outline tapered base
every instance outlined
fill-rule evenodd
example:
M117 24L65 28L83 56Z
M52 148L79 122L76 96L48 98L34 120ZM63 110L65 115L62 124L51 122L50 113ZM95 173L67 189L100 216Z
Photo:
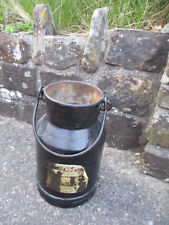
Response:
M64 208L73 207L75 207L84 203L90 199L93 195L96 189L96 185L91 188L88 192L83 194L83 195L76 197L68 198L64 198L58 197L54 195L52 195L44 190L42 186L39 183L37 184L38 190L43 199L45 199L48 203L53 205L56 206Z

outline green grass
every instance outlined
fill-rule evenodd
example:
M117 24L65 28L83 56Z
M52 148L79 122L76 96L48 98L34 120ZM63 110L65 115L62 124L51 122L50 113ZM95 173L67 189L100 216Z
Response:
M6 23L12 23L18 20L25 21L22 23L33 23L33 19L32 15L33 9L36 4L49 4L53 13L55 24L57 30L63 30L69 32L79 32L88 30L90 26L91 18L92 14L95 9L107 6L109 10L109 23L110 27L142 28L145 29L150 28L155 25L163 25L169 22L169 0L1 0L0 11L0 17L3 17Z

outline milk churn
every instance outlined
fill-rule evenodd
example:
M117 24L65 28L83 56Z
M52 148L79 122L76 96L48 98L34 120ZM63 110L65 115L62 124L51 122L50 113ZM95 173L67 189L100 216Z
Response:
M98 88L86 83L73 81L64 81L62 82L56 82L40 88L38 93L33 116L33 127L36 140L37 172L37 184L39 192L44 199L51 204L62 207L72 207L83 203L89 199L94 193L96 188L102 152L106 133L104 128L107 112L111 108L111 104L104 96L103 92ZM36 123L38 106L43 95L46 102L46 112ZM103 119L99 118L100 111L103 111Z

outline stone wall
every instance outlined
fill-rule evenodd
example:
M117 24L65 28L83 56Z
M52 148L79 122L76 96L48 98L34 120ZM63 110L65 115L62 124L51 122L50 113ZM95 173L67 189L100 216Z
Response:
M108 114L107 123L107 137L106 142L108 146L123 149L134 149L137 151L142 151L144 146L147 142L146 134L145 130L147 126L148 120L154 109L155 101L160 85L160 81L167 61L169 33L153 32L140 30L118 29L108 29L107 8L100 9L96 9L93 14L89 35L86 34L66 36L58 35L54 27L51 13L48 5L37 5L34 11L35 24L34 29L34 35L18 34L11 34L0 32L0 113L3 115L13 116L20 120L32 123L32 116L36 93L40 85L44 86L52 82L64 80L69 80L84 81L95 85L102 89L112 102L113 108ZM40 112L45 111L44 104L41 104ZM159 90L165 95L166 91Z

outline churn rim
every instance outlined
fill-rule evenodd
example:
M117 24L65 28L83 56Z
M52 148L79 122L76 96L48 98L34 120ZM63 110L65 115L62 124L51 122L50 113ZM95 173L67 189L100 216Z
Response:
M85 82L77 81L68 80L66 81L62 81L54 82L49 84L43 88L43 92L46 98L50 100L51 101L64 106L75 107L75 108L80 107L87 107L99 105L104 99L104 92L99 88L89 83ZM59 84L57 83L78 83L87 85L92 87L93 88L97 89L101 94L101 96L100 100L97 101L93 103L85 104L75 104L77 105L73 104L65 103L52 99L47 93L47 88L48 88L53 85L55 84Z

